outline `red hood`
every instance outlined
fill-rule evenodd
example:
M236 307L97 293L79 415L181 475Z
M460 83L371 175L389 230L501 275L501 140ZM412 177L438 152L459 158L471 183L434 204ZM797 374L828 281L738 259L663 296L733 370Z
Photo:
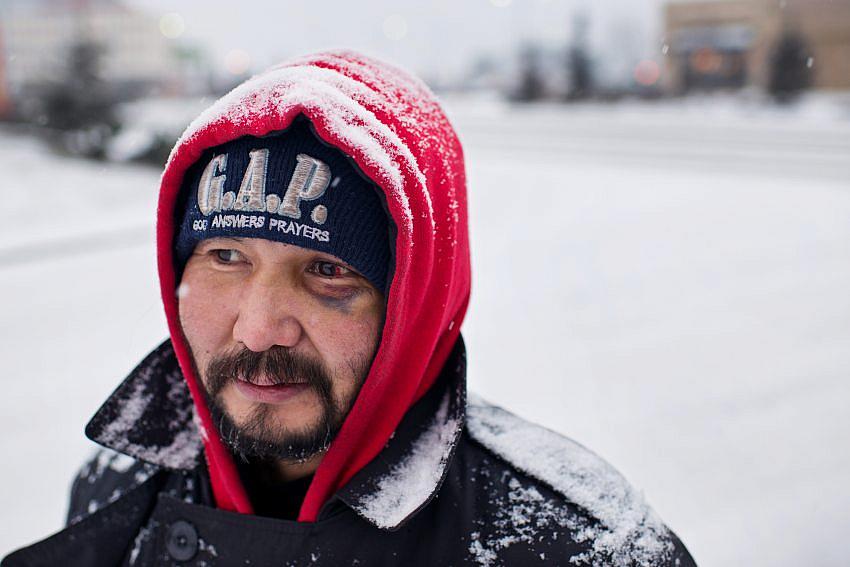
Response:
M220 508L251 514L251 507L231 457L211 421L179 322L172 244L175 232L174 207L184 174L206 149L246 135L259 136L285 129L299 113L309 117L319 136L353 158L362 171L384 190L390 215L397 228L394 275L388 294L386 320L381 341L374 363L350 414L319 467L302 506L298 521L315 521L322 504L382 450L408 408L432 386L458 336L470 296L470 274L465 177L462 149L453 128L432 93L421 81L396 68L352 52L329 52L292 60L253 77L216 102L189 126L172 151L161 180L157 228L157 254L162 296L172 341L197 409L216 501Z

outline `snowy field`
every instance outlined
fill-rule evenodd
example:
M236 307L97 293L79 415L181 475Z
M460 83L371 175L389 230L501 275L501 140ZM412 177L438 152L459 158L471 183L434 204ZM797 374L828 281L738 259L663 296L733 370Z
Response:
M584 443L614 464L636 485L703 566L847 566L850 562L850 410L850 115L836 107L815 106L799 112L758 111L737 105L686 104L513 108L494 102L468 101L451 105L468 157L474 272L473 301L465 327L470 357L470 387L487 398ZM76 161L51 156L36 143L0 132L3 204L0 228L0 289L6 302L0 328L4 369L0 402L0 480L0 555L61 528L69 481L79 463L94 448L81 433L89 417L134 364L166 334L157 291L153 250L153 213L159 172L152 168Z

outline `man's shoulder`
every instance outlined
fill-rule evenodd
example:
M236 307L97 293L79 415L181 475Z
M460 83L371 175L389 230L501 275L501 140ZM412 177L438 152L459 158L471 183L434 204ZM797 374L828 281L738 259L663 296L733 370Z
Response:
M98 448L94 453L80 468L73 481L67 518L67 523L72 524L114 502L130 491L146 482L161 469L107 448Z
M563 534L562 546L555 552L568 550L572 564L599 565L693 565L693 560L684 547L642 497L615 468L579 443L488 403L473 395L467 405L466 432L474 451L480 452L481 456L470 459L474 491L482 493L483 513L488 516L480 533L474 534L470 550L480 558L503 557L508 546L521 542L541 541L555 532Z

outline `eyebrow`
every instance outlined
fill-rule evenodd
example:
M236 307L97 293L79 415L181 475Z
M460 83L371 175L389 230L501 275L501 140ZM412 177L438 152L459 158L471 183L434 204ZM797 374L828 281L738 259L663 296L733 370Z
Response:
M215 237L204 239L198 244L201 245L214 241L226 240L231 241L242 244L246 240L242 237L230 236L215 236Z

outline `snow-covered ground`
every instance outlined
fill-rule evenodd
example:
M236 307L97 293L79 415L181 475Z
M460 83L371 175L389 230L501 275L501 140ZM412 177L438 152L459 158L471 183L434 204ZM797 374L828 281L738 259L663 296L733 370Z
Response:
M683 104L511 108L490 100L450 102L468 157L474 268L473 301L465 327L470 357L470 386L486 398L584 443L617 466L680 535L701 565L847 565L850 552L846 531L850 521L850 289L850 119L841 107L815 106L804 112L761 111L733 105ZM0 554L61 528L69 479L92 445L83 439L83 425L115 385L165 333L156 286L151 227L159 171L126 165L103 165L52 157L35 142L0 133L3 215L0 225L0 291L6 299L0 330L4 368L0 401L0 481Z

